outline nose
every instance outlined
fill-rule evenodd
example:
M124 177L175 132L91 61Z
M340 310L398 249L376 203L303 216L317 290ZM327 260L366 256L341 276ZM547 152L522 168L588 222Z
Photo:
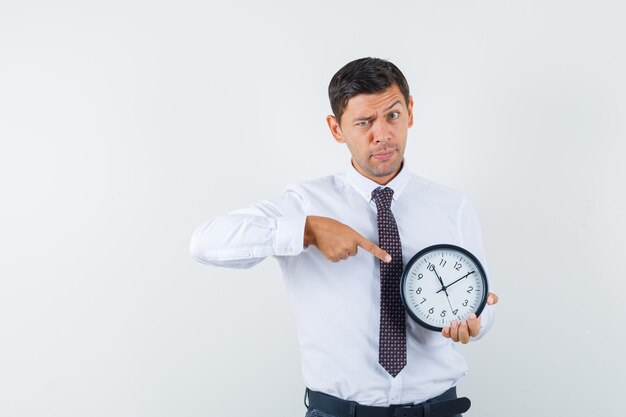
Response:
M381 121L376 121L373 125L371 130L373 137L374 143L380 143L389 142L391 139L391 135L390 131L385 123Z

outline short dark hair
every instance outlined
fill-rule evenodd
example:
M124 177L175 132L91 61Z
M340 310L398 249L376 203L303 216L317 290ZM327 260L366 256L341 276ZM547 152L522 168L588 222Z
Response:
M399 69L391 62L379 58L365 57L350 62L341 68L332 78L329 85L328 90L331 107L338 124L349 100L353 97L359 94L371 94L381 92L389 88L393 85L397 86L405 98L405 103L408 107L409 99L409 87L405 77Z

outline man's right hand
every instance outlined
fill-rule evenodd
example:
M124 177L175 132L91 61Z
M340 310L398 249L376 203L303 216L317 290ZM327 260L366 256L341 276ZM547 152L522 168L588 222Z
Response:
M350 227L331 218L316 216L308 216L305 223L304 240L304 245L313 245L317 247L327 259L333 262L348 259L348 257L356 255L359 247L363 248L384 262L391 262L391 256L386 252Z

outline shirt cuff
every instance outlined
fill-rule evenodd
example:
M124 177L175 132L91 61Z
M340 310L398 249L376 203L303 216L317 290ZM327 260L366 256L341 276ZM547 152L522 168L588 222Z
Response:
M276 232L274 246L274 254L277 256L294 256L300 254L304 248L304 233L306 216L297 216L293 217L278 217L276 223Z

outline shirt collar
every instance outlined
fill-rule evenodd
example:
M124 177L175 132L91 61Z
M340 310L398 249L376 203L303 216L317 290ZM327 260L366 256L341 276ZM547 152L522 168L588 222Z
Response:
M356 170L350 161L349 165L346 170L346 177L351 186L368 202L372 200L372 191L379 187L388 187L394 190L393 200L398 200L410 177L408 169L406 167L406 162L403 160L402 166L400 172L387 184L383 186L364 176Z

